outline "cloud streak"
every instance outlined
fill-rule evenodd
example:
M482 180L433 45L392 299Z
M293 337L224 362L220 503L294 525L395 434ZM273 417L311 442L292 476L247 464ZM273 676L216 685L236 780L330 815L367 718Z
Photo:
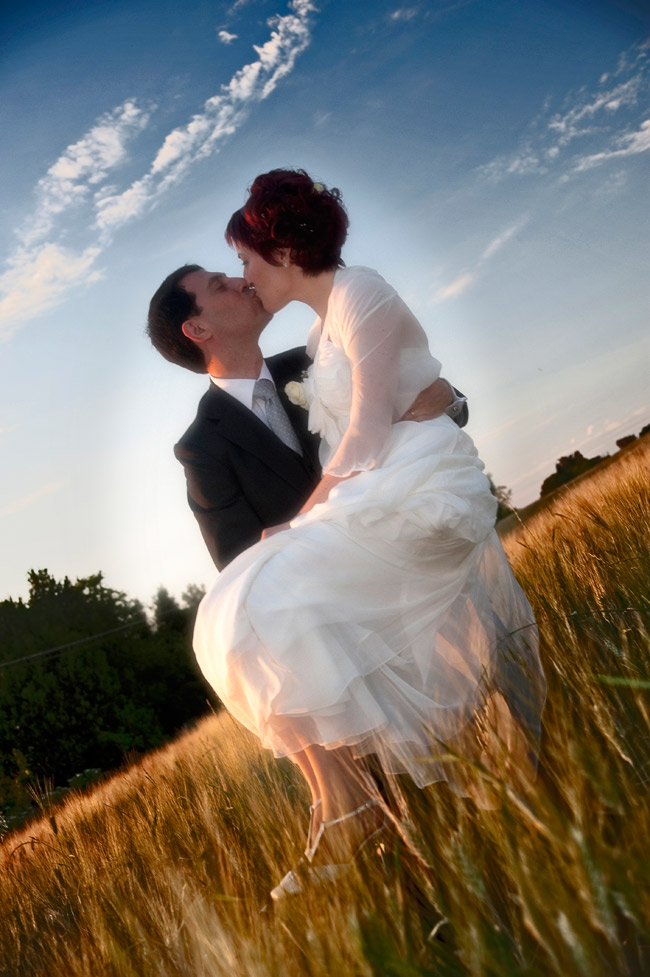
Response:
M434 303L437 304L457 298L471 288L479 278L483 265L489 261L521 231L528 221L529 217L525 216L495 236L486 246L471 268L466 269L459 274L449 283L438 287L434 294Z
M648 55L650 44L644 42L621 55L617 69L612 73L602 73L597 91L590 91L584 88L568 96L565 109L551 113L547 103L531 124L529 133L509 156L500 156L479 168L479 172L491 182L499 182L505 179L558 172L563 180L613 159L635 155L648 149L650 119L638 119L639 130L629 132L632 122L631 117L648 88ZM576 154L576 142L587 149Z
M296 60L311 41L310 16L315 8L310 0L294 0L289 4L292 14L272 18L268 23L272 29L270 39L261 46L253 46L258 58L237 71L220 93L207 101L201 112L194 115L189 123L168 134L152 162L149 172L121 193L98 194L96 198L97 225L101 230L113 229L140 215L159 199L170 187L182 180L189 168L197 162L210 156L245 122L254 106L268 97L275 89L280 81L293 70Z
M297 59L311 42L311 19L317 8L311 0L290 0L287 13L269 19L270 36L262 46L253 45L257 58L240 69L184 125L167 134L145 173L123 189L107 180L129 160L128 144L147 128L156 106L140 104L132 97L97 121L81 139L67 147L35 187L36 204L33 216L16 232L19 242L0 277L0 340L9 338L19 325L58 304L73 287L98 280L102 273L96 263L117 232L125 223L142 217L199 162L214 154L246 121L254 107L269 96L294 68ZM85 209L85 232L93 238L75 251L67 236L70 215ZM237 36L222 30L221 43L229 43Z
M23 245L30 245L48 233L59 215L87 199L93 187L102 183L110 171L127 161L127 143L147 126L150 113L137 105L134 100L127 100L124 104L100 118L84 137L67 148L38 183L36 189L37 206L35 215L17 233Z
M66 484L63 480L47 484L32 492L20 498L0 509L0 518L16 514L30 507L44 497L62 488Z
M581 172L595 167L612 159L634 155L650 150L650 118L643 121L638 131L619 137L614 148L583 157L577 161L574 167L574 172Z

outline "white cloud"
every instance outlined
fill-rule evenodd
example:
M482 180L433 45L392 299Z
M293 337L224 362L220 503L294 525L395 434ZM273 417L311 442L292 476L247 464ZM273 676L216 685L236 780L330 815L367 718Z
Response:
M527 221L527 218L524 218L508 228L493 239L484 250L481 256L479 264L489 259L523 228Z
M22 511L35 503L45 496L54 492L65 486L64 480L47 484L20 498L0 509L0 518L15 514Z
M650 147L650 118L642 122L641 127L638 131L619 137L614 145L618 148L612 148L598 153L583 157L576 162L574 168L574 172L581 172L592 168L612 159L634 155L648 151Z
M88 247L82 253L74 253L54 243L48 242L29 249L21 248L10 259L8 268L0 278L0 340L8 339L21 322L33 318L55 305L71 287L96 281L101 277L101 271L92 268L102 249L97 246Z
M297 58L311 41L309 17L316 8L311 0L290 0L290 14L273 17L268 23L272 30L269 40L261 46L254 45L258 60L245 65L236 72L220 94L210 98L186 126L177 128L167 136L152 162L149 172L121 193L99 198L97 202L97 226L104 230L113 229L140 215L172 185L180 181L190 166L218 151L219 145L233 134L247 119L253 106L268 97L275 89L279 81L293 70Z
M127 157L126 147L129 140L147 126L151 111L139 107L133 99L129 99L116 109L100 118L84 137L67 148L38 183L36 189L37 204L34 216L17 234L24 245L29 245L43 238L49 231L59 214L87 198L91 187L100 184L109 172L124 162Z
M230 33L227 30L223 29L218 31L217 37L223 44L228 45L234 41L238 39L238 35Z
M475 282L475 275L471 272L463 272L453 280L450 284L438 288L434 296L434 302L439 303L459 297L463 293Z
M281 80L293 70L296 60L311 42L310 16L317 10L312 0L290 0L287 14L274 16L268 22L272 34L262 46L253 46L258 59L240 68L186 125L169 132L155 154L148 170L125 189L106 182L108 175L127 160L127 142L146 127L154 107L141 108L133 97L100 118L81 139L68 147L37 184L35 214L18 232L20 243L0 276L0 339L7 339L20 324L57 304L72 287L98 280L102 273L94 267L100 254L110 244L113 234L124 224L143 215L174 185L178 183L193 165L218 151L220 145L246 121L253 107L271 94ZM92 208L92 222L84 229L94 234L94 241L76 251L61 243L69 227L68 212L83 205Z
M585 101L585 93L580 93L577 99L576 105L563 115L557 114L552 118L548 124L549 129L559 133L561 145L564 145L577 136L592 133L592 129L584 130L578 125L585 119L593 119L602 110L606 110L611 113L626 105L632 105L637 102L640 89L642 85L643 75L639 73L627 81L616 86L612 89L598 94L594 97L587 96Z
M638 106L648 86L648 44L636 45L620 57L618 68L613 74L605 72L600 75L598 90L594 92L585 87L569 95L566 100L567 108L552 113L549 98L531 123L527 133L510 155L500 156L479 167L479 173L495 183L511 176L541 175L561 167L559 180L565 183L569 175L589 169L614 156L622 157L645 151L647 136L644 128L631 136L625 132L631 124L638 124ZM573 156L567 149L578 138L589 150ZM632 116L637 108L636 119Z
M416 17L418 13L418 7L412 7L410 8L399 8L390 14L390 19L394 21L409 21Z
M472 267L459 274L449 284L439 287L434 294L433 302L437 304L457 298L474 285L478 278L483 265L487 262L511 240L524 227L528 220L527 215L492 238Z
M620 170L609 175L594 192L601 197L611 197L620 193L625 187L627 183L627 172Z

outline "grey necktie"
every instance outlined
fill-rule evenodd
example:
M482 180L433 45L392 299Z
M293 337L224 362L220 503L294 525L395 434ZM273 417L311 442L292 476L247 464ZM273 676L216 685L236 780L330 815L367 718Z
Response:
M273 382L267 378L257 379L254 388L254 398L261 400L264 404L264 408L269 427L280 439L286 445L301 456L302 450L297 436L281 403Z

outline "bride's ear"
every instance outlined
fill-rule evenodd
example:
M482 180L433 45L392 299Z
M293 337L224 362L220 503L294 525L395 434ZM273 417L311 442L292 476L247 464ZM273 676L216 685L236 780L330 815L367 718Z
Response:
M279 248L274 252L274 256L277 261L284 267L288 267L291 263L291 249L287 248Z
M183 322L181 329L184 335L191 340L199 344L204 342L212 336L210 331L199 317L193 317Z

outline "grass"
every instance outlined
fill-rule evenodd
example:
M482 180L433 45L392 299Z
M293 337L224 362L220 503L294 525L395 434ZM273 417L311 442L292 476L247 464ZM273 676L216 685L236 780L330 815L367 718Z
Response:
M296 860L304 842L308 797L290 762L275 762L225 714L210 717L176 742L83 794L78 792L21 831L7 836L0 850L0 975L23 977L281 977L351 975L374 977L448 977L522 975L529 977L607 977L650 973L650 803L650 509L649 448L641 447L577 486L504 538L514 568L537 613L549 686L539 778L526 791L496 781L502 808L486 813L437 785L421 792L402 780L398 785L402 834L387 846L383 859L368 857L337 887L310 891L276 912L260 912L269 890Z

